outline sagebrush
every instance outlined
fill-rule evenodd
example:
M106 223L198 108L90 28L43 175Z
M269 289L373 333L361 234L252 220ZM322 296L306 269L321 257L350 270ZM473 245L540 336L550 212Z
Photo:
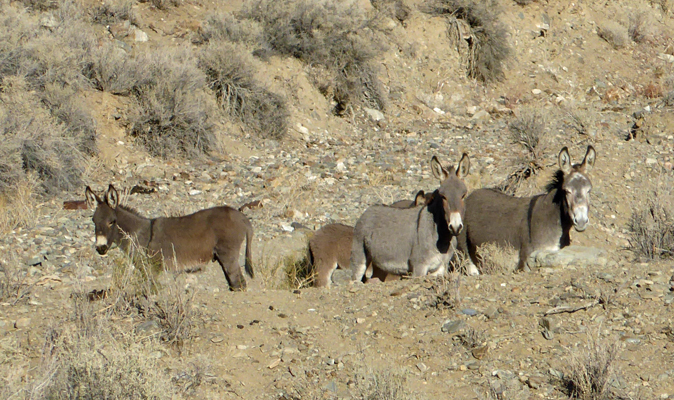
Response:
M449 35L464 59L468 76L485 82L502 80L505 76L504 67L511 53L511 48L507 40L508 35L505 27L499 19L499 9L496 1L446 0L428 0L421 9L435 15L446 15L448 19L448 31Z
M385 40L368 27L369 20L355 2L349 3L332 0L318 2L307 0L256 0L251 3L244 12L245 16L259 23L262 27L265 40L273 51L297 58L310 65L327 69L329 78L327 82L318 82L318 86L323 86L326 95L336 102L335 110L336 114L342 114L354 103L381 110L386 107L386 94L378 77L377 58L386 48Z

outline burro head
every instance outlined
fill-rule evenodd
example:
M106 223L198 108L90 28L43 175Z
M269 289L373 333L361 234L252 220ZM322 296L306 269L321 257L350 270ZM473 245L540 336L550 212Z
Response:
M464 153L457 167L444 168L435 155L431 160L431 167L434 176L440 180L440 186L433 194L434 197L433 202L442 202L442 207L449 231L453 235L458 235L463 228L463 220L465 213L465 206L464 202L467 192L467 188L463 180L468 175L470 168L470 160L467 154Z
M570 156L566 146L560 152L558 158L559 166L564 175L561 187L564 197L564 206L572 222L575 229L580 232L584 231L589 224L590 193L592 188L592 184L588 174L595 162L596 156L596 150L590 145L587 150L583 160L580 164L572 164Z
M117 208L119 204L119 196L117 191L111 184L104 194L103 200L97 195L87 186L85 193L87 203L90 208L96 208L92 219L95 225L95 244L97 252L101 255L105 255L114 243L118 243L123 234L117 224Z

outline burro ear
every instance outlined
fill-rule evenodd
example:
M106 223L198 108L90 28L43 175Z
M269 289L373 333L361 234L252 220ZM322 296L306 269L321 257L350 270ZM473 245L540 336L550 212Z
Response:
M567 174L571 172L572 168L572 165L570 156L567 147L563 147L565 148L562 148L558 156L558 160L559 166L563 173Z
M112 184L110 184L108 189L105 194L105 201L107 205L114 209L115 208L119 205L119 195L117 191Z
M581 171L585 172L589 172L592 168L594 165L596 157L596 152L593 146L589 145L588 146L585 156L580 166Z
M426 200L425 192L422 190L420 190L416 195L414 201L414 206L417 206L425 204Z
M88 208L95 208L102 202L100 198L95 194L89 186L87 186L85 190L85 197Z
M449 176L449 172L443 167L439 161L436 156L433 156L430 163L433 175L442 182L448 178Z
M467 153L463 153L463 155L460 161L456 170L456 174L459 179L463 179L469 174L470 168L470 159Z

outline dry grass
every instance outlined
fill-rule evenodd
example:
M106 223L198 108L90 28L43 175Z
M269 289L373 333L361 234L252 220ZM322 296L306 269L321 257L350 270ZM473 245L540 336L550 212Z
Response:
M511 53L511 48L507 41L507 30L498 18L499 14L498 4L494 1L486 1L482 2L466 0L428 0L422 9L428 13L448 16L448 33L462 57L469 77L483 81L498 81L504 79L504 67Z
M291 254L284 256L281 262L283 267L284 277L283 287L290 289L298 289L312 286L316 275L315 267L310 262L307 250L296 254Z
M353 104L358 104L383 111L386 105L386 94L378 78L378 71L374 61L386 48L384 40L375 32L367 27L369 22L357 4L332 0L318 2L307 0L256 0L251 3L243 13L246 17L258 22L262 26L265 40L273 51L297 58L310 65L322 68L327 71L327 81L318 82L317 86L322 87L324 94L336 102L335 113L339 115L350 109Z
M151 340L143 340L119 329L106 317L92 315L87 316L91 330L83 331L71 325L60 326L47 332L43 353L42 376L33 385L27 398L48 399L80 399L91 398L119 399L142 398L148 399L175 398L169 378L157 364L157 358L152 356L152 352L156 351L157 343Z
M26 228L33 227L37 220L39 213L37 207L38 203L36 195L38 188L38 184L37 180L33 174L27 174L24 178L11 183L4 193L0 192L0 234L5 234L18 228Z
M406 379L404 374L387 371L378 371L369 374L365 379L366 382L360 390L360 394L359 398L363 400L412 400L417 398L406 385Z
M620 398L609 387L611 382L615 377L615 362L618 352L618 342L607 342L602 340L597 336L589 334L587 343L583 348L571 353L567 370L564 374L563 383L568 395L579 400L608 400Z
M255 68L252 60L247 55L244 50L229 44L221 42L213 42L200 53L199 65L206 75L208 80L208 87L214 92L220 106L232 117L239 120L262 136L277 139L284 137L288 130L290 114L285 99L263 87L254 79Z
M630 249L638 255L653 259L674 257L674 199L673 178L664 178L656 188L652 190L645 201L645 207L633 211L628 223Z
M477 248L477 256L480 260L481 264L481 272L485 274L504 274L514 272L518 263L518 254L517 250L509 246L502 246L492 243L487 243Z
M15 251L7 251L0 259L0 302L6 302L12 304L16 304L29 296L33 287L29 282L28 277L28 271L29 267L21 259Z
M107 43L92 52L90 60L86 67L86 74L94 88L114 94L127 96L133 93L134 88L141 88L151 83L151 74L148 63L141 56L137 59L133 57L114 43Z
M628 39L628 33L626 28L619 24L611 21L608 21L603 24L597 28L597 32L600 38L601 38L611 45L615 49L619 49L623 48L627 45Z

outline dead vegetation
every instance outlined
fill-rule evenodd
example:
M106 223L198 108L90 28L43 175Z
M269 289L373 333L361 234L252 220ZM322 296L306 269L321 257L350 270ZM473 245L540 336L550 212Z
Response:
M631 214L627 227L629 231L629 242L631 250L636 254L650 259L667 258L674 257L674 190L672 190L672 179L665 178L656 188L652 190L646 199L644 207L636 209Z
M148 69L148 79L141 85L134 88L133 93L136 104L129 118L131 136L147 148L151 154L163 157L173 157L177 154L197 158L208 152L215 144L215 124L212 117L215 105L209 94L205 75L198 67L196 57L187 49L176 49L172 51L155 52L148 55L142 61Z
M629 17L628 35L631 40L636 43L640 43L644 42L647 36L646 32L647 22L647 18L645 12L637 12Z
M214 93L219 104L228 115L240 121L263 137L278 139L284 137L288 129L290 115L285 98L261 86L254 78L254 67L253 60L248 57L243 50L224 42L212 42L200 52L199 65L207 76L208 86Z
M511 53L511 49L507 39L507 30L498 17L499 13L498 4L494 1L481 2L466 0L428 0L423 8L424 11L434 15L446 15L448 19L448 35L456 47L464 62L468 77L485 82L502 80L504 76L504 67Z
M27 298L31 294L32 285L29 281L28 272L28 268L19 258L16 252L7 252L0 260L0 302L5 302L14 305Z
M129 21L131 24L138 25L140 21L138 16L133 9L134 0L109 0L94 8L93 8L91 17L93 22L103 25L108 25L124 21Z
M627 44L628 40L628 33L626 28L619 24L611 21L607 21L597 28L597 32L599 36L616 50L624 48Z
M588 334L588 339L585 347L576 349L569 355L568 368L563 377L563 384L569 397L581 400L610 400L624 398L618 395L611 385L616 376L615 363L618 352L617 342L610 342L606 339L601 339L598 335Z
M264 40L262 28L257 22L249 19L239 19L230 13L220 13L208 17L194 41L199 44L207 42L219 42L244 43L256 46L264 45Z
M312 286L316 275L315 267L309 262L308 252L305 251L300 254L291 254L284 257L281 262L283 266L284 279L283 286L288 289L298 289Z
M383 111L386 105L386 94L379 80L375 60L386 48L384 40L368 27L368 20L356 3L345 3L333 0L322 2L316 2L305 0L256 0L251 3L243 13L246 17L259 23L263 29L265 41L273 51L283 55L294 57L316 68L315 77L317 85L327 97L335 102L334 112L339 115L349 110L352 105L361 105Z
M518 255L517 250L509 246L502 246L492 243L486 243L477 248L477 256L480 260L481 264L481 273L488 274L500 274L511 273L516 269L518 261Z
M547 119L543 110L533 109L524 109L509 125L510 136L513 143L521 145L526 150L526 155L518 161L518 165L514 171L503 181L496 186L497 189L507 194L514 195L521 184L543 168L543 155L547 145Z

